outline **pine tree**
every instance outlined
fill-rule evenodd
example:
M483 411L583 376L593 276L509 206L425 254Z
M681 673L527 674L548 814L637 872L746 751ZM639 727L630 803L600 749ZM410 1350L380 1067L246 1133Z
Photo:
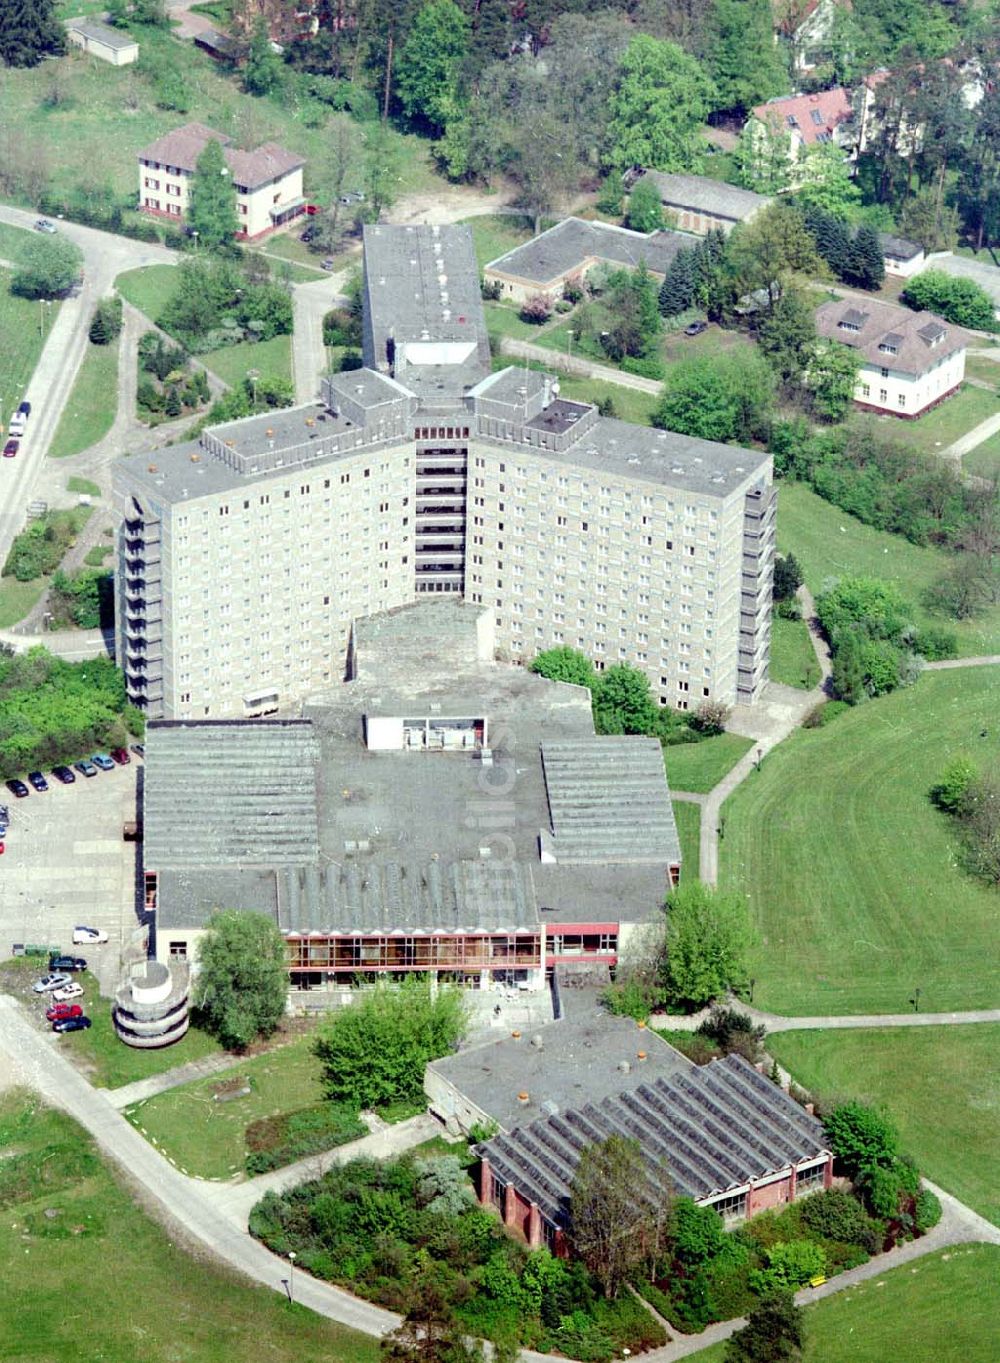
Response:
M96 310L89 329L89 339L92 344L102 346L108 344L111 339L102 307L98 306Z
M715 85L714 108L745 112L755 105L786 90L789 85L774 38L770 0L715 0L706 25L702 57Z
M664 278L659 294L659 309L662 315L669 317L679 315L692 305L695 290L696 258L697 248L682 248L670 264Z
M857 287L873 290L880 288L885 276L884 258L878 235L874 228L868 225L861 225L849 247L843 271L845 281Z
M179 394L176 386L171 386L167 395L165 407L165 414L171 417L176 417L182 415L182 407Z
M65 46L62 29L55 17L55 0L0 0L0 61L7 66L22 67L36 66L45 56L63 52Z
M470 75L473 81L491 63L505 59L509 54L514 37L508 0L479 0L472 15L472 28L470 40L469 59Z
M838 278L843 278L848 267L852 244L849 232L843 221L820 209L814 207L805 209L803 214L806 227L815 240L817 251Z
M746 1326L727 1341L724 1357L726 1363L789 1363L800 1358L804 1341L803 1312L795 1303L791 1293L780 1292L764 1299L750 1311Z

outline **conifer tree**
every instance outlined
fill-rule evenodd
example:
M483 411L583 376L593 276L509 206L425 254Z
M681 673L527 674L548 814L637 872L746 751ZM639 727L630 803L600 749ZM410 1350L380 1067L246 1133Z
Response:
M30 67L37 65L45 56L60 53L65 49L62 29L55 17L55 0L0 0L0 61L7 66Z

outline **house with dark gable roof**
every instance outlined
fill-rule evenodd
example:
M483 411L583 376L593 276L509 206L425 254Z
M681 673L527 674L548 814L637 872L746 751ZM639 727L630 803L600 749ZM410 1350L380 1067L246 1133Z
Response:
M241 239L258 239L305 212L303 189L304 159L275 143L265 143L252 152L234 147L231 138L197 122L175 129L138 152L139 208L145 212L179 220L185 217L197 161L207 144L213 140L221 143L226 166L235 187Z
M854 401L865 409L912 419L958 390L964 376L969 333L926 311L917 312L872 298L861 301L839 299L822 304L815 313L818 335L849 346L860 354L861 361Z

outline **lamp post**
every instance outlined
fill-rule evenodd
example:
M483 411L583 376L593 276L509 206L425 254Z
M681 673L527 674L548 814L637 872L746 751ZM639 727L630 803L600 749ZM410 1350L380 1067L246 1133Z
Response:
M246 378L250 381L252 389L253 411L256 416L257 411L257 382L260 377L260 371L256 369L248 369Z
M297 1256L295 1251L289 1251L290 1270L289 1275L289 1298L290 1302L294 1302L294 1269L295 1261Z
M572 350L572 340L575 333L572 328L567 328L567 350L568 358L571 358Z

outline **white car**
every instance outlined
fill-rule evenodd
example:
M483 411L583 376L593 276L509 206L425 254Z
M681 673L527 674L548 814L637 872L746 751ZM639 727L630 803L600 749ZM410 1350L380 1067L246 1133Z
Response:
M71 976L65 973L53 973L42 977L32 985L33 992L40 994L62 988L72 983Z
M108 933L89 926L79 925L74 928L72 938L73 944L100 944L107 943L109 939Z
M57 989L53 992L52 997L55 1002L65 1002L82 997L84 992L82 987L77 983L71 981L64 986Z

